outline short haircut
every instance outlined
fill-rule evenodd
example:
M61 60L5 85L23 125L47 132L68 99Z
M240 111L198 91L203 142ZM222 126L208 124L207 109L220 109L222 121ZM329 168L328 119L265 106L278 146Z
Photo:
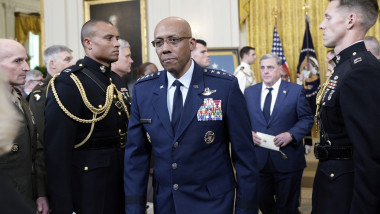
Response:
M202 44L203 46L207 47L207 45L206 41L200 39L196 39L196 43Z
M243 57L245 54L249 54L250 50L254 50L256 49L250 46L243 46L245 47L241 48L239 54L240 54L240 58L244 58Z
M118 40L118 41L120 45L119 48L119 50L121 50L125 48L130 48L130 45L128 41L121 39Z
M85 47L84 44L84 38L87 37L92 36L92 34L96 31L92 29L93 26L99 23L104 23L109 24L113 26L113 25L110 21L104 20L92 19L88 21L82 26L81 33L81 42L83 47Z
M368 31L376 22L378 18L379 12L379 6L377 0L329 0L330 2L334 1L338 1L339 3L339 8L350 12L354 11L357 13L359 21L362 25L363 30Z
M267 59L274 58L276 60L276 64L279 66L282 66L282 61L280 57L275 54L271 53L267 53L269 54L266 54L260 58L260 65L262 61Z
M32 80L34 80L38 77L43 77L43 74L38 70L31 70L27 72L26 73L25 85L28 81Z
M57 54L63 52L67 52L71 53L72 51L71 49L65 46L61 45L54 45L49 47L43 52L43 56L44 62L46 66L47 67L49 63L56 55Z
M365 46L366 44L367 49L370 49L373 54L378 57L379 55L380 57L380 44L376 37L370 36L368 36L364 38Z

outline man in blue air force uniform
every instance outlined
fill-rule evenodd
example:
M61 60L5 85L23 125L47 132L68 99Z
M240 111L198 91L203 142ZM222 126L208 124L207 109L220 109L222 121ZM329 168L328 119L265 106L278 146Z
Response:
M130 122L128 130L128 138L125 153L125 170L124 177L126 200L126 214L143 214L145 210L146 190L149 166L150 149L153 149L155 161L154 169L155 189L155 214L233 214L235 187L237 192L236 213L257 213L257 202L256 187L257 179L256 162L246 104L235 77L224 72L202 68L191 59L191 51L195 45L195 39L191 37L191 29L187 21L174 17L169 17L159 22L155 30L155 39L152 43L165 70L144 77L138 80L134 87ZM235 180L232 165L236 168L236 180ZM231 142L231 157L229 153L229 142ZM173 85L179 82L178 86Z

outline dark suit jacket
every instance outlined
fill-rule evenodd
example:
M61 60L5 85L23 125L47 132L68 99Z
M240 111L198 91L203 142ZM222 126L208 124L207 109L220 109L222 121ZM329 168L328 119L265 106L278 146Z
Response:
M313 116L309 105L306 99L304 91L301 86L289 82L281 81L275 105L268 123L265 119L260 106L261 101L262 83L257 84L246 89L244 93L247 104L253 132L259 132L275 136L284 132L289 132L294 136L295 140L281 149L288 157L288 158L284 160L280 152L256 146L255 147L259 171L264 167L269 156L278 170L282 172L290 172L302 169L306 166L304 155L303 146L301 142L303 137L307 135L313 125Z
M150 148L154 151L155 209L155 214L169 214L173 213L190 214L232 214L233 210L234 194L235 186L237 191L236 213L257 213L257 200L256 187L257 177L256 162L248 115L244 98L238 86L237 79L231 75L221 71L205 69L194 63L194 71L177 132L173 133L167 106L167 71L161 71L142 78L134 85L131 114L125 158L125 169L124 178L126 198L126 213L135 214L143 214L145 210L145 200L149 166ZM221 101L222 120L208 121L198 121L197 112L207 98ZM206 88L216 91L209 95L202 95ZM235 182L232 163L236 170L237 179ZM229 153L229 142L231 142L232 162ZM210 144L206 143L207 138L212 140L212 135L214 139Z

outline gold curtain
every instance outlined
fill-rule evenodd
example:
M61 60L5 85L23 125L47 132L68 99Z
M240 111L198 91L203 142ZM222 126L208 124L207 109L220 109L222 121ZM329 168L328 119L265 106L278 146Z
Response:
M16 13L15 14L15 34L17 41L24 45L25 45L25 41L28 40L29 36L29 32L31 32L34 34L39 35L39 44L40 42L39 49L39 57L40 65L42 65L43 60L42 55L42 51L41 46L42 48L41 41L42 43L41 34L41 24L40 15L35 13L29 14L18 12Z
M258 58L267 53L271 52L275 19L273 12L274 8L278 10L277 26L284 52L289 68L292 82L296 82L297 66L302 45L305 28L305 11L303 8L305 4L309 6L308 10L308 14L310 21L310 30L320 69L321 78L321 82L325 82L327 67L325 61L327 48L323 46L322 34L318 27L324 18L324 13L328 5L329 1L325 0L321 1L309 0L293 0L289 1L279 0L239 0L240 27L245 23L247 40L247 45L255 47ZM370 30L366 35L373 36L380 40L380 24L379 19L374 26ZM260 74L259 63L257 60L253 67L258 82L262 81Z
M30 32L34 33L32 34L40 35L41 33L41 27L40 18L39 14L31 14L19 13L19 12L15 14L15 33L17 41L21 43L23 45L28 38L29 31Z

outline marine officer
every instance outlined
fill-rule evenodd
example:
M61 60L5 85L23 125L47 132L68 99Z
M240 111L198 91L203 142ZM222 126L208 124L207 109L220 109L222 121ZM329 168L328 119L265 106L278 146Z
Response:
M110 64L118 60L119 50L118 33L115 27L107 21L97 20L90 20L83 25L81 32L81 40L85 50L86 56L81 64L70 67L53 77L51 81L46 102L45 115L45 132L46 159L49 188L53 213L107 214L111 213L115 214L124 213L123 170L123 158L126 139L127 120L129 115L125 91L125 86L119 76L111 70Z
M380 152L379 141L380 115L379 111L380 101L380 91L378 87L380 80L380 63L371 53L367 51L363 40L368 30L374 25L378 18L379 8L377 0L331 0L325 12L325 18L319 27L323 31L324 47L333 48L336 55L333 59L336 66L317 96L317 110L316 117L320 131L320 144L316 145L315 155L319 161L314 181L312 205L312 213L317 214L350 213L380 213Z

